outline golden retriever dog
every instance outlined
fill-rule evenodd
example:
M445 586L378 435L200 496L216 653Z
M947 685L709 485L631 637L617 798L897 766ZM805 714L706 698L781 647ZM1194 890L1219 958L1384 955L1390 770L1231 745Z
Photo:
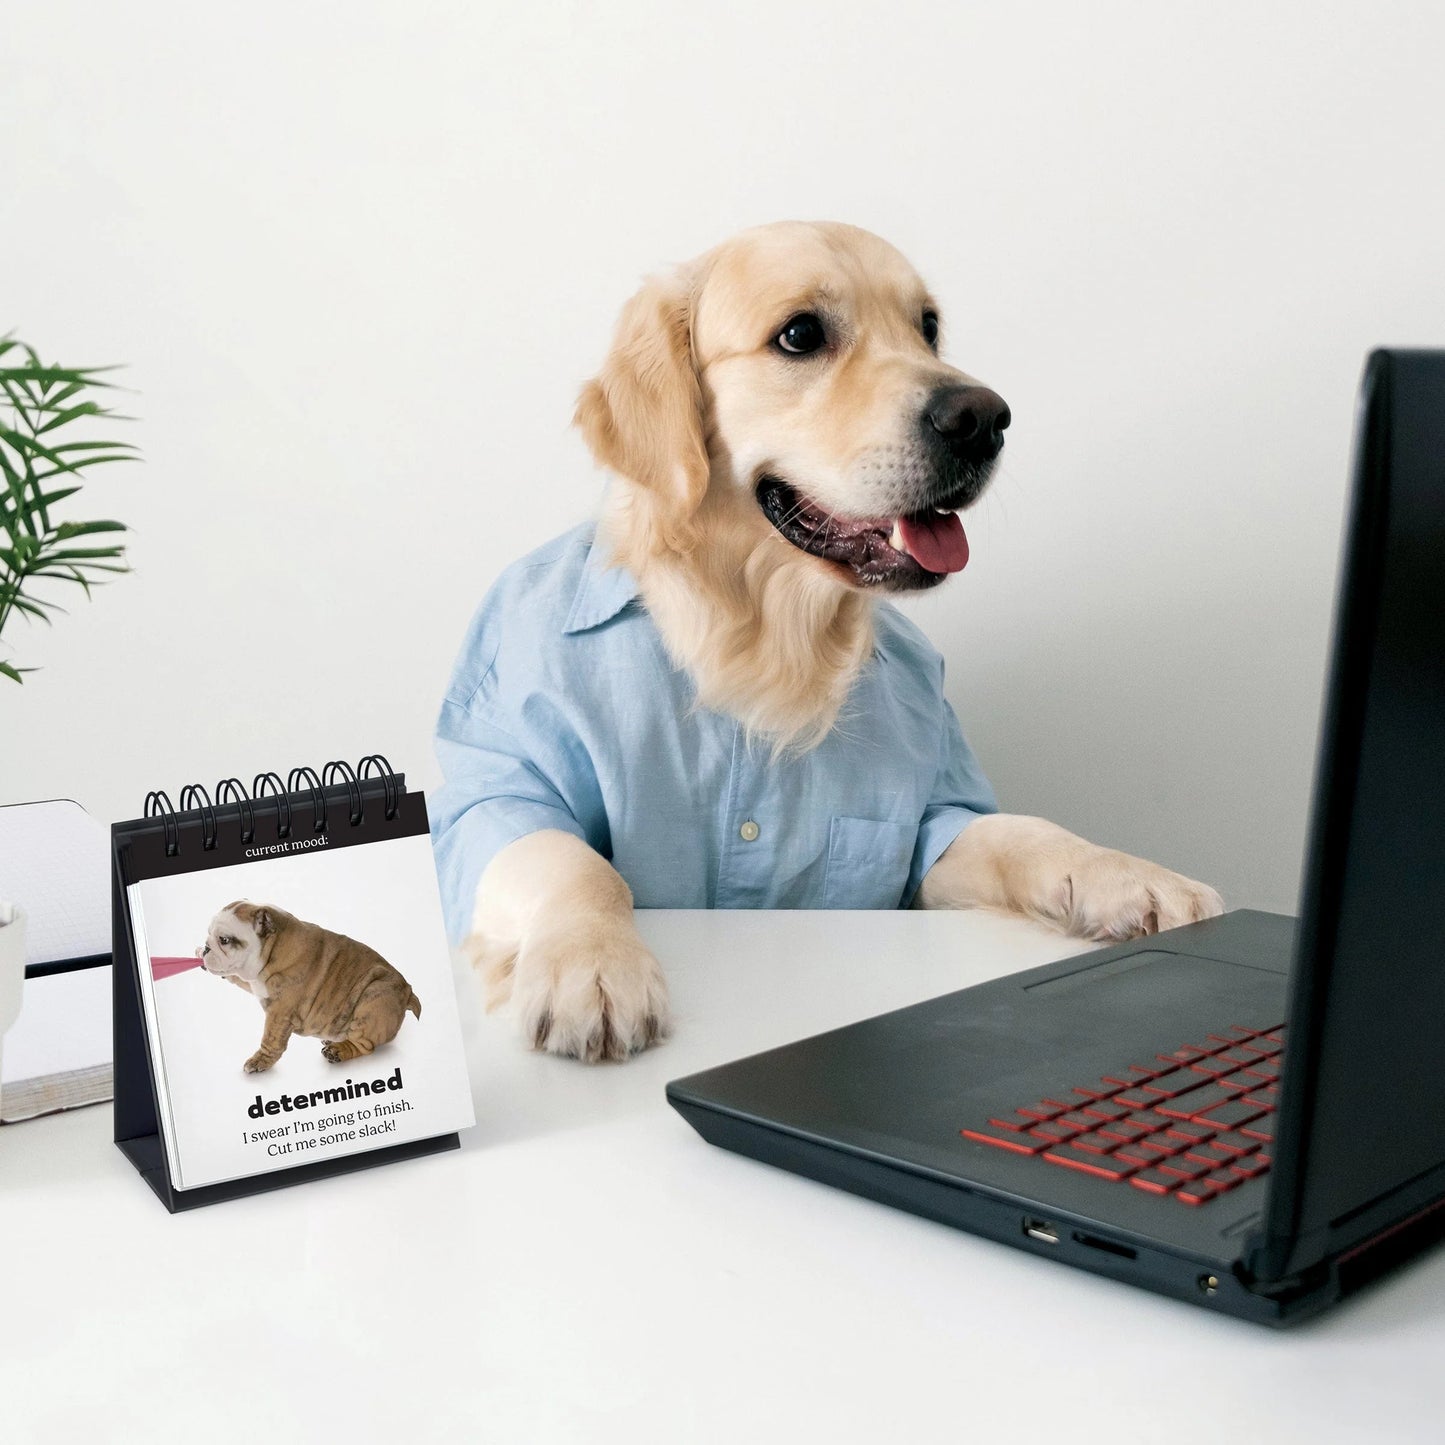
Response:
M601 519L507 569L476 617L442 708L437 745L447 783L433 801L434 840L450 925L482 972L493 1005L510 1000L525 1039L535 1047L588 1060L627 1057L668 1030L665 977L633 925L637 906L994 908L1018 913L1087 939L1125 939L1221 912L1219 894L1166 868L1086 841L1043 819L1000 813L943 694L941 658L886 596L934 587L967 564L968 544L960 516L986 489L1012 416L1002 397L942 358L942 307L902 255L879 237L840 223L783 223L750 230L645 285L625 306L602 371L583 388L574 420L610 481Z
M262 1044L242 1065L247 1074L269 1070L281 1056L293 1034L323 1039L322 1056L329 1062L345 1062L370 1053L396 1036L408 1011L420 1019L420 1002L401 973L367 945L303 920L281 908L238 900L218 912L209 925L206 943L195 950L205 969L252 994L264 1010Z

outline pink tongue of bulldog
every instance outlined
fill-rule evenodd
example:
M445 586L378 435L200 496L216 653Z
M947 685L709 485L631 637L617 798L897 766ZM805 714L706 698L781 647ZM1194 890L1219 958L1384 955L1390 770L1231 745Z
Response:
M969 548L962 522L956 513L929 512L911 517L899 517L898 524L904 547L925 570L938 574L958 572L966 566L969 558Z

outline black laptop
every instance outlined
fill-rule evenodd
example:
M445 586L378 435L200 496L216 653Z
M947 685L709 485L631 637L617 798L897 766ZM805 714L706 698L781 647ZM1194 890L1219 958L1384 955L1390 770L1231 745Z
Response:
M1445 614L1445 352L1388 350L1370 356L1362 382L1354 471L1298 926L1288 917L1245 910L997 980L671 1083L667 1098L708 1142L1032 1252L1245 1319L1282 1325L1314 1314L1445 1234Z

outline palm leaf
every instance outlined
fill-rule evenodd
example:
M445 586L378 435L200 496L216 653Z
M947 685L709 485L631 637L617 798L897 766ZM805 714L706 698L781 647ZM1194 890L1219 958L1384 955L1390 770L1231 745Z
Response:
M14 608L33 617L47 625L51 625L51 619L49 613L53 611L65 611L54 602L40 602L17 596L13 601Z
M44 363L33 347L9 333L0 337L0 543L0 593L0 632L13 614L48 623L60 605L36 590L64 582L81 587L88 595L109 576L128 572L123 541L104 545L74 545L78 540L114 536L128 529L115 520L55 520L50 509L76 496L92 467L137 459L137 448L125 441L101 440L84 434L83 429L99 421L130 420L103 406L98 394L118 388L104 376L114 367L65 367ZM19 683L26 669L11 662L0 662L0 673ZM46 486L54 478L63 478L62 485Z

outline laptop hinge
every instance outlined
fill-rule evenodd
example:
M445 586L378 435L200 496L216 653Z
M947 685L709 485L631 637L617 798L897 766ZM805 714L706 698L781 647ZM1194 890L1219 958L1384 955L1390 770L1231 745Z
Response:
M1301 1241L1279 1240L1273 1244L1263 1232L1251 1238L1236 1273L1253 1293L1271 1296L1290 1293L1306 1285L1314 1288L1322 1277L1332 1271L1336 1272L1341 1296L1354 1291L1445 1236L1445 1196L1439 1197L1385 1227L1336 1255L1292 1275L1275 1278Z
M1294 1274L1280 1275L1278 1270L1283 1266L1286 1250L1270 1251L1268 1237L1262 1232L1254 1237L1243 1251L1234 1272L1244 1286L1254 1295L1277 1300L1314 1293L1329 1274L1329 1264L1322 1261Z

